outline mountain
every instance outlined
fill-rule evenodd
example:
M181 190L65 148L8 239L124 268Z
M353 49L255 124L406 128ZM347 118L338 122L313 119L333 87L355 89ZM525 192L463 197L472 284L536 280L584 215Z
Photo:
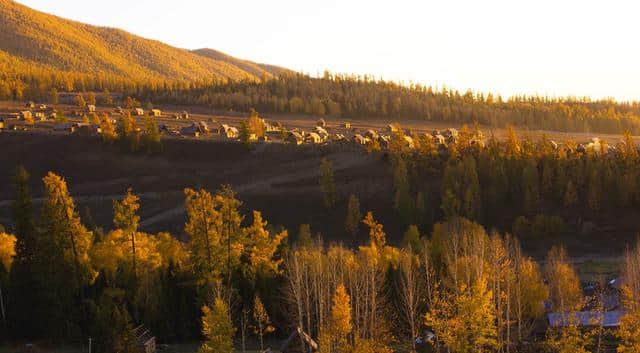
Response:
M0 0L0 68L13 73L30 72L34 70L46 70L116 77L133 80L185 80L190 81L215 78L242 79L260 79L264 76L270 77L289 70L236 58L212 49L202 49L191 51L173 47L158 41L142 38L119 29L100 27L69 20L34 10L11 0Z

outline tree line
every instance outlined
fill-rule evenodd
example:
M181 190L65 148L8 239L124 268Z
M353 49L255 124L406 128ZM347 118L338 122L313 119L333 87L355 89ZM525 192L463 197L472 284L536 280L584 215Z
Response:
M400 130L392 134L388 152L391 178L393 186L389 200L404 226L415 225L427 231L438 221L460 216L476 221L489 229L496 228L511 232L524 240L534 242L568 234L571 226L576 227L578 220L604 222L623 212L633 212L640 203L637 181L640 176L640 155L630 134L625 134L621 140L614 143L603 140L582 150L576 142L569 140L561 146L544 136L534 140L526 136L518 136L510 127L505 141L499 141L492 135L483 142L482 133L477 127L469 128L465 126L460 132L458 141L445 148L438 146L430 135L420 135ZM405 136L413 137L414 148L407 146Z
M640 135L640 102L617 102L611 99L594 100L587 98L566 97L516 96L505 98L495 94L469 91L462 92L444 87L439 89L419 84L404 84L376 79L369 76L341 75L327 72L321 77L316 78L301 74L285 74L260 80L231 80L215 78L190 81L151 79L128 79L107 74L93 75L55 71L45 68L17 71L9 67L0 76L0 99L52 101L55 92L118 92L123 97L129 96L148 102L206 106L221 110L247 112L253 108L265 113L304 114L318 116L330 116L351 119L363 119L374 118L400 120L405 119L419 119L452 124L475 123L496 127L503 127L508 124L524 128L576 132L620 133L626 131Z

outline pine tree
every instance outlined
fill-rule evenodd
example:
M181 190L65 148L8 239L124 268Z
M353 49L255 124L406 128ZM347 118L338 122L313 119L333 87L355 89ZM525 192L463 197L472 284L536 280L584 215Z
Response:
M49 93L49 102L52 104L58 104L59 102L59 94L57 89L56 88L52 88Z
M347 233L354 237L358 233L359 227L362 217L359 200L356 195L351 194L348 201L346 214L344 226Z
M136 240L139 222L140 218L137 213L140 207L139 202L139 197L132 194L132 189L129 188L126 195L122 201L113 200L113 211L114 213L113 222L116 228L121 230L125 235L125 241L130 241L131 245L132 273L135 279L137 277L136 262Z
M416 252L420 251L421 244L419 228L415 225L410 225L405 232L402 239L402 247L406 249L410 248Z
M539 175L535 159L529 158L523 170L522 178L523 202L523 208L526 214L531 215L536 214L540 203L540 198Z
M321 162L320 171L320 179L319 181L321 188L324 200L324 204L327 209L331 209L334 205L336 201L336 194L334 178L332 163L326 158L323 158Z
M311 234L310 225L308 224L301 224L299 227L297 243L299 247L303 248L307 247L311 247L311 246L313 242Z
M109 90L107 89L106 88L103 92L102 98L103 100L103 104L109 106L113 105L113 99Z
M87 95L87 104L92 105L96 105L96 96L94 92L89 92Z
M95 274L91 267L88 254L93 242L93 235L82 225L73 200L68 191L65 180L50 171L43 179L45 190L45 202L42 213L43 226L48 238L48 242L54 251L53 255L59 257L57 260L71 265L77 279L75 286L79 288L90 282L95 278Z
M235 333L235 329L233 326L229 317L228 307L222 299L216 297L213 307L203 306L202 309L203 314L202 319L202 333L206 340L200 345L199 353L233 353L233 337Z
M161 136L157 124L155 120L149 117L145 117L144 122L145 126L143 136L143 143L148 152L156 153L162 150Z
M83 94L79 93L74 98L74 102L76 106L81 107L85 107L87 104L83 96Z

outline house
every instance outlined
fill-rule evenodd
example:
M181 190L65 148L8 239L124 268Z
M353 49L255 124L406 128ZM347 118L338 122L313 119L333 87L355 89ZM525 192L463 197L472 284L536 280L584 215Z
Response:
M47 108L47 106L43 104L40 104L38 108L38 109L42 110L46 110Z
M87 136L93 136L101 134L102 132L100 125L96 124L82 123L77 123L76 126L75 132L80 135Z
M35 103L32 101L30 101L26 103L25 106L25 107L33 109L34 107L35 109Z
M311 132L305 137L305 141L310 143L319 144L323 141L319 134L315 133L316 132Z
M66 132L70 133L74 133L77 129L78 123L64 123L62 124L58 124L54 125L53 130L56 131Z
M390 136L388 135L380 135L379 140L380 146L385 149L388 148L390 140Z
M573 314L567 313L551 313L547 314L548 323L552 327L564 327L572 325L576 325L582 327L592 327L601 325L604 327L618 327L620 323L620 319L627 313L623 311L598 312L596 311L583 311L581 312L577 312Z
M457 129L453 128L448 128L441 134L446 138L447 142L454 143L456 143L458 140L459 133L458 133Z
M49 116L50 119L55 120L57 116L57 113L56 112L52 112Z
M388 124L387 127L387 129L389 133L393 133L398 132L398 128L397 125L393 124Z
M21 111L20 114L21 119L25 120L33 118L32 117L32 112L30 111Z
M319 347L317 343L306 333L298 326L290 335L281 346L280 351L283 353L314 353L318 351Z
M90 112L95 112L96 110L96 106L94 105L89 104L91 105L87 105L87 111Z
M303 135L296 131L291 131L287 136L286 141L293 144L297 145L301 145L304 141L304 139Z
M35 118L39 120L40 121L46 121L46 116L44 112L36 112L35 114Z
M142 325L140 325L132 330L132 334L136 337L137 346L138 345L144 353L156 353L156 340L155 336L153 336L151 332Z
M141 116L145 115L144 114L144 110L141 108L136 108L134 111L134 115Z
M344 141L345 140L345 136L342 134L338 133L333 135L332 136L332 140L336 142L340 141Z
M315 129L317 134L324 140L328 139L329 135L329 134L325 128L318 126L317 125Z
M405 135L404 134L404 139L407 147L410 147L408 148L412 149L416 146L415 145L413 138L409 136Z
M162 115L162 114L161 110L157 109L153 109L151 110L149 115L153 117L161 117Z
M353 142L358 144L365 145L367 142L366 138L360 134L355 134L353 137Z
M189 119L189 113L187 111L183 111L179 116L179 119Z
M375 131L371 129L370 129L366 131L364 136L372 140L377 140L378 138L378 133Z
M209 127L207 123L203 121L200 121L195 124L199 129L202 134L206 134L210 132L210 131Z
M224 134L228 139L234 139L239 137L239 132L237 128L230 126L226 124L222 124L220 130L220 132Z
M345 129L350 129L351 127L351 126L350 122L345 122L343 126Z
M184 136L188 136L198 138L200 135L200 131L198 127L194 125L191 126L180 128L180 134Z

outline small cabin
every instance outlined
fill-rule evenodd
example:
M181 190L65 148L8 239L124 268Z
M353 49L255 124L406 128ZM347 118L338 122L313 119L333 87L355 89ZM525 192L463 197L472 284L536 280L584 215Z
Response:
M53 130L56 131L62 132L73 133L77 130L78 124L79 123L62 123L64 124L60 124L54 125Z
M136 338L137 345L141 348L142 352L147 353L156 353L156 337L152 335L152 333L142 325L140 325L132 330L132 333Z
M33 116L31 111L23 111L19 113L21 114L20 115L21 119L25 120L30 119L33 117Z
M149 115L153 117L161 117L162 115L162 114L161 110L157 109L153 109L151 110Z
M343 126L345 129L350 129L351 127L351 123L349 122L345 122Z
M95 112L96 110L96 106L94 105L91 104L87 105L87 111L90 112Z
M222 134L229 139L234 139L238 137L239 137L239 132L237 128L230 126L226 124L222 124L220 128L220 133Z
M93 136L101 134L102 132L100 125L96 124L81 123L77 123L75 132L80 135L85 136Z
M144 110L141 108L136 108L134 111L134 115L141 116L145 115L144 114Z
M288 134L286 140L288 142L297 145L301 145L304 141L304 137L299 132L293 131Z
M365 145L367 143L367 139L363 136L360 134L355 134L353 137L353 142L357 144Z
M184 127L180 129L180 134L184 136L187 136L197 138L200 136L200 131L198 127L196 126L190 126L188 127Z
M310 143L319 144L322 142L322 139L319 134L318 134L314 132L310 132L305 138L305 142L306 141Z

